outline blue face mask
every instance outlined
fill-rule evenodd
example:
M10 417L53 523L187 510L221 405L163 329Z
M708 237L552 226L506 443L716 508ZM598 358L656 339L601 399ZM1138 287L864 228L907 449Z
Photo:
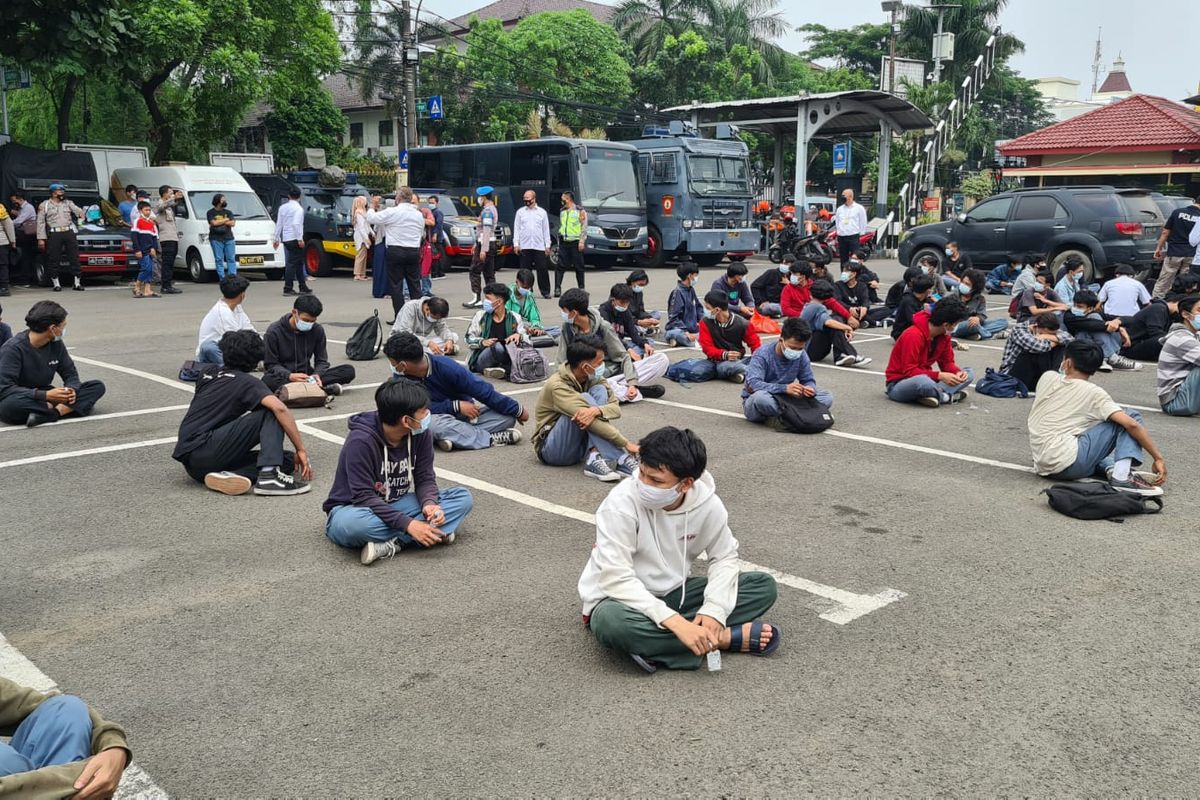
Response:
M523 287L518 286L518 293L522 296L527 296L531 294L531 290Z
M301 319L297 319L296 326L297 330L301 332L307 332L313 329L315 323L306 321Z
M597 367L595 367L590 377L591 377L592 382L598 382L604 379L607 372L607 364L603 362Z
M571 318L568 312L562 311L561 314L562 321L565 323L571 323Z
M422 434L428 431L432 420L432 413L428 413L422 418L418 420L414 417L409 418L418 422L419 428L413 432L415 435Z
M971 288L968 284L960 283L958 287L958 291L963 295L969 295L971 292Z
M1087 314L1087 310L1077 307L1071 307L1071 315L1078 317L1082 317Z
M778 271L785 274L790 271L790 266L786 264L780 264L778 267Z
M623 306L613 305L613 309L618 313L624 313L628 310L628 306Z
M640 285L634 285L632 288L634 292L640 294L644 291L644 287Z
M1035 283L1031 288L1034 293L1043 293L1046 287L1040 283Z
M486 312L491 312L495 310L496 304L491 300L486 300L486 298L483 302L482 309Z
M713 310L706 308L703 312L704 318L709 319L715 319L715 313Z
M839 277L840 281L844 282L848 282L851 277L851 273L847 271L841 272Z
M801 349L799 350L786 347L783 348L783 354L786 359L790 361L797 360L803 356L805 351Z

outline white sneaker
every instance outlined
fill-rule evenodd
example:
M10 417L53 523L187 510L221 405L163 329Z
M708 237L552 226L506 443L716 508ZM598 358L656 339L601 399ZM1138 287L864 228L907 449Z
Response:
M505 371L503 368L495 367L485 368L483 372L484 377L492 379L504 379L505 375Z
M208 473L204 479L205 486L211 490L227 495L234 496L245 494L252 488L252 481L244 476L231 472L223 471Z
M843 367L852 365L856 356L848 354L837 358L834 362L835 366Z
M440 450L444 452L451 452L453 449L453 445L451 441L447 439L440 439L435 441L435 446Z
M371 541L366 543L363 547L360 554L360 562L364 565L369 565L381 558L390 558L402 550L402 546L398 540L393 540L385 542L379 542Z
M1106 361L1102 363L1099 367L1100 372L1113 372L1113 366Z
M859 355L854 357L854 359L849 366L854 367L864 367L871 363L873 359Z

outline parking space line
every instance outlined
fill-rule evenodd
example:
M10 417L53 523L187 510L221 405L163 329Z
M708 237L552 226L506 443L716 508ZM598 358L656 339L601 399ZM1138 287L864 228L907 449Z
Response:
M830 601L834 605L818 615L820 619L840 625L844 625L867 614L891 604L907 596L904 592L888 588L866 596L813 581L739 559L738 566L741 571L762 571L772 575L780 583ZM595 514L565 506L456 472L435 467L437 477L543 511L595 526ZM344 444L344 437L309 427L302 423L300 427L303 433L339 445Z
M167 386L194 394L194 385L176 380L167 378L137 369L84 357L72 354L74 361L142 378Z
M140 409L102 414L83 417L74 416L62 419L54 423L54 427L70 424L86 422L92 422L112 419L162 413L187 409L188 405L184 404L145 409ZM12 426L0 426L0 433L15 431L24 431L32 429L19 425Z
M0 675L22 686L34 689L42 693L58 690L57 684L37 667L0 633ZM124 772L117 791L114 796L115 800L168 800L169 796L137 765L131 763Z
M129 443L57 453L53 453L8 461L0 462L0 469L93 455L150 447L174 443L178 437L169 437Z

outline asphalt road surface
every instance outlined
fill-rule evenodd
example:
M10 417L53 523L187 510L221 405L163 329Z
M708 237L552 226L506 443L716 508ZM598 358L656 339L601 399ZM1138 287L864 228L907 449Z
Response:
M591 515L609 489L573 468L542 467L527 445L436 455L444 486L461 480L474 491L475 508L453 546L400 555L367 568L325 539L320 506L330 486L347 414L372 407L371 387L389 376L386 360L358 364L358 386L327 409L299 411L316 474L312 493L297 498L225 497L193 484L168 455L192 387L173 380L218 289L183 283L184 295L134 302L126 289L95 284L84 294L21 290L2 304L15 329L33 300L53 296L71 311L67 339L84 377L104 379L110 389L91 420L0 432L0 635L0 671L26 657L46 676L126 726L139 765L160 790L176 797L848 796L1193 794L1200 775L1195 760L1197 556L1197 421L1156 414L1153 370L1097 376L1118 401L1141 408L1171 470L1164 514L1117 523L1072 521L1049 510L1039 492L1049 484L1031 474L1025 422L1031 402L972 395L969 403L934 410L887 402L881 377L891 342L881 331L859 335L867 369L816 368L818 381L836 394L832 432L806 437L775 433L740 419L739 387L724 382L669 387L665 399L627 407L619 425L635 438L665 424L692 426L703 438L745 562L781 573L780 598L767 619L783 628L783 647L771 658L727 656L721 672L642 674L632 663L604 649L581 627L575 585L594 538ZM344 273L314 282L330 340L344 340L373 307L389 319L390 307ZM261 331L291 307L278 282L254 281L245 307ZM433 286L451 302L454 328L466 331L467 275L457 272ZM647 307L663 309L675 276L668 268L652 274ZM979 374L999 362L999 343L958 355ZM625 273L588 271L595 304ZM531 407L537 388L502 384ZM888 281L900 273L895 263L879 266ZM556 318L554 302L541 301L543 318Z

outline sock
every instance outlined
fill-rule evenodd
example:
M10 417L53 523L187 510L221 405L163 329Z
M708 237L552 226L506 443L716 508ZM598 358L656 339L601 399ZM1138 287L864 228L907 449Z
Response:
M81 278L80 276L76 276L74 280L75 282L75 286L80 286L82 285Z
M592 450L589 454L587 460L587 464L590 465L595 461L600 458L600 453L596 450Z
M267 467L259 467L259 476L273 476L276 471L276 467L269 466Z
M57 277L53 279L52 280L53 286L56 287L61 287L60 281Z
M1118 481L1127 481L1130 477L1132 465L1132 460L1128 458L1117 460L1114 466L1112 475L1112 479Z

